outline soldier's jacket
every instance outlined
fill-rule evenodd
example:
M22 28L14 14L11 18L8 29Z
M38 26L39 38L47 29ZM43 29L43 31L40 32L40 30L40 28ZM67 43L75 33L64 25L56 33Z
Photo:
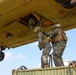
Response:
M62 29L58 28L56 29L52 30L54 31L46 32L46 35L50 35L52 40L52 42L54 42L63 40L63 41L67 42L68 39L67 38L65 33Z
M39 32L37 38L38 36L38 40L39 44L37 45L41 46L50 45L50 43L47 36L42 32Z

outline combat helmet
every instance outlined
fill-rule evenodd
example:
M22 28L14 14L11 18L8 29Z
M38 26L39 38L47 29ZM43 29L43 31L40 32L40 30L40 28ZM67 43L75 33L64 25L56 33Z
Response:
M60 27L62 26L59 24L55 24L53 27L53 29Z

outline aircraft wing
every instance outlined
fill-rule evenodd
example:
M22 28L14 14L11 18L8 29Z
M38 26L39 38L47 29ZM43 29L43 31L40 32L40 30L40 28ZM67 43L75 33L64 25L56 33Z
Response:
M13 48L23 45L30 43L31 43L37 40L36 34L33 32L29 26L27 19L27 16L31 13L35 13L39 15L39 16L45 20L46 20L45 25L46 25L43 29L44 31L48 31L52 29L52 24L56 23L60 23L61 24L63 29L65 30L69 30L75 28L76 28L76 7L75 7L71 9L67 9L61 6L62 5L54 0L2 0L4 1L0 1L0 46L3 46L9 48ZM50 24L47 24L48 23Z

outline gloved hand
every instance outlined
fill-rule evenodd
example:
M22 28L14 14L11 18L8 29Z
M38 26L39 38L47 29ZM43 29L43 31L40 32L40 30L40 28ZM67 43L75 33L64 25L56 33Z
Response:
M39 42L38 46L41 51L44 47L43 44L44 43Z
M41 51L42 49L42 48L39 44L38 46Z

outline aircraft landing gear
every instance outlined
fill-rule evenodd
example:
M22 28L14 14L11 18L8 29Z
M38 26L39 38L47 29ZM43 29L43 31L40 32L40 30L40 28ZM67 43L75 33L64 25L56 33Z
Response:
M56 2L61 3L61 4L64 8L69 9L76 7L76 2L72 3L70 2L73 0L55 0Z
M2 51L6 49L6 47L0 47L0 61L4 61L3 60L5 56L4 52Z
M1 50L0 52L0 61L2 61L4 59L5 55Z
M57 2L61 3L65 1L66 0L54 0Z
M72 3L69 1L65 2L60 4L65 8L68 9L76 7L76 2L74 3Z

